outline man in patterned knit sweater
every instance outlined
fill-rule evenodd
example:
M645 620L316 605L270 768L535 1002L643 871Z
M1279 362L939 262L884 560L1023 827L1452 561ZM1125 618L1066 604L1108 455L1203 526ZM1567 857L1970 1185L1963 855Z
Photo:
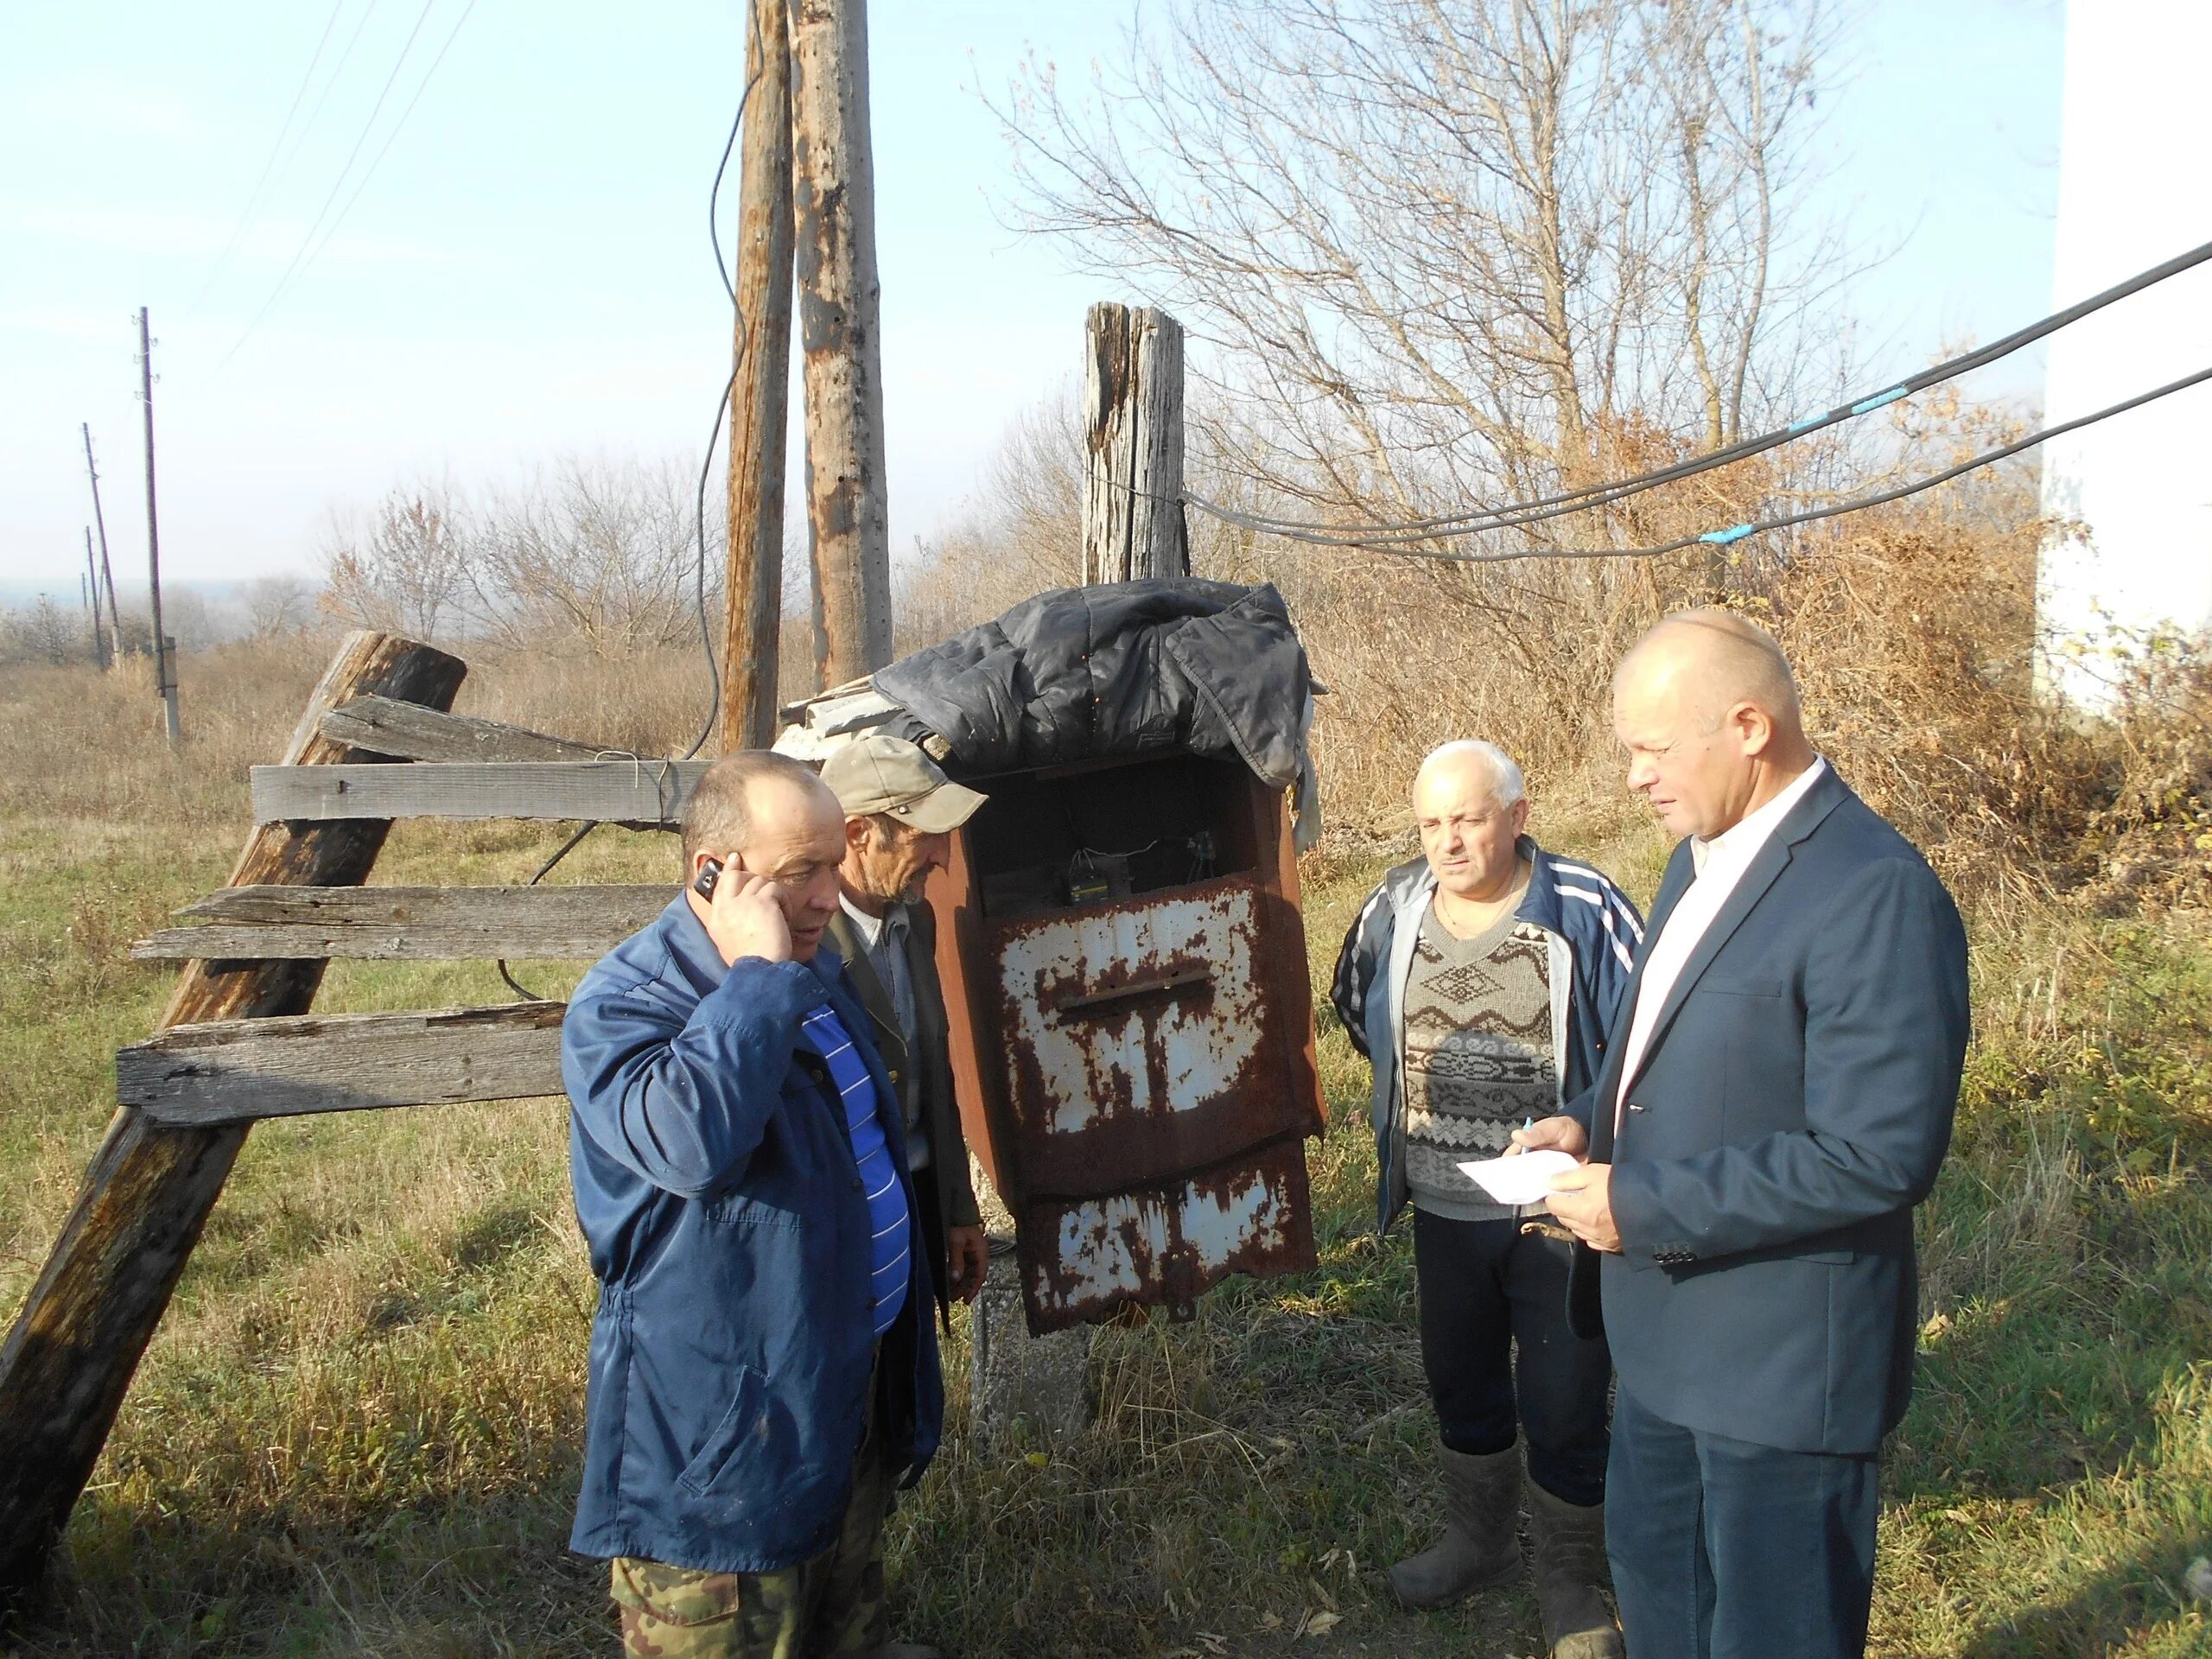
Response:
M1494 745L1463 740L1441 746L1421 766L1412 791L1425 857L1392 870L1361 908L1338 960L1331 996L1353 1042L1373 1064L1380 1229L1411 1201L1424 1365L1440 1427L1447 1526L1443 1541L1389 1569L1394 1591L1410 1607L1445 1605L1518 1573L1517 1530L1524 1431L1537 1587L1546 1639L1557 1659L1605 1659L1621 1655L1620 1636L1602 1595L1609 1358L1604 1340L1576 1338L1567 1319L1567 1242L1543 1230L1545 1207L1496 1205L1456 1166L1505 1152L1514 1130L1590 1085L1643 929L1636 908L1603 874L1545 853L1524 831L1529 810L1520 768Z

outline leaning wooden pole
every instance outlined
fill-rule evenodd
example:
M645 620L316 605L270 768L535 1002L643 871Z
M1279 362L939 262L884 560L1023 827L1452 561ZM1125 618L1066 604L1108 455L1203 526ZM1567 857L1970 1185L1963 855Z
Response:
M806 480L814 578L814 653L820 690L858 678L888 663L892 649L888 536L865 0L796 0L791 11L795 245L805 394Z
M1084 585L1190 575L1184 493L1184 336L1179 323L1162 311L1101 302L1087 312L1084 407L1087 445L1081 526L1082 568Z
M118 1111L54 1249L0 1350L0 1604L22 1598L41 1580L47 1560L92 1470L132 1376L245 1139L245 1125L187 1129L161 1128L133 1109ZM291 765L378 760L321 735L322 715L358 696L374 695L448 709L467 670L460 660L426 645L381 633L350 635L316 689L283 757ZM232 885L353 886L365 881L385 837L386 822L262 823L251 832L231 878ZM307 1013L326 965L319 959L244 963L194 961L184 969L160 1026Z
M753 0L749 22L735 290L735 372L731 391L722 730L726 749L768 747L776 734L783 569L784 503L793 254L790 35L785 0Z

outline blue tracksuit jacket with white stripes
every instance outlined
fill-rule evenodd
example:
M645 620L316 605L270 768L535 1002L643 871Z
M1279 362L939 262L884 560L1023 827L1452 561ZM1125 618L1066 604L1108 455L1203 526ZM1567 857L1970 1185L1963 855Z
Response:
M1516 919L1540 926L1548 937L1553 1033L1562 1105L1593 1083L1643 931L1640 912L1616 884L1589 865L1554 857L1524 834L1517 846L1534 870ZM1364 903L1347 934L1335 969L1330 997L1352 1041L1374 1068L1371 1115L1377 1145L1378 1230L1386 1230L1408 1199L1404 1149L1402 1001L1421 922L1437 883L1425 859L1416 859L1390 870Z

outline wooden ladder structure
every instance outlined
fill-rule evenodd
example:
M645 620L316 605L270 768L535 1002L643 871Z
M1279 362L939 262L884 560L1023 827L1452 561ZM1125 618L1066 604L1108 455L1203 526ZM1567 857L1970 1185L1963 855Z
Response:
M253 1122L265 1117L448 1102L480 1102L559 1094L560 1002L324 1016L310 1011L329 959L594 958L658 914L673 887L365 887L392 821L406 817L567 819L672 829L705 762L644 760L449 712L467 665L435 647L381 633L349 636L317 686L279 765L251 769L255 823L226 887L181 912L199 925L167 930L134 946L135 957L185 962L156 1034L117 1056L118 1110L49 1256L0 1349L0 1608L34 1590L96 1463L135 1372Z

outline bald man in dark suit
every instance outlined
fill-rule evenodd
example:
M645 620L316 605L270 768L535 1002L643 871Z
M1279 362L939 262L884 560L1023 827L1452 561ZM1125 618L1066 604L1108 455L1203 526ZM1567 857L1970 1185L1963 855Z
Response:
M1912 1209L1929 1193L1948 1145L1968 1031L1967 943L1954 903L1916 850L1847 786L1807 741L1789 664L1765 631L1732 613L1707 609L1668 618L1633 650L1615 676L1614 728L1629 757L1629 783L1682 840L1669 861L1597 1084L1516 1140L1584 1156L1583 1167L1554 1179L1550 1210L1582 1243L1571 1296L1586 1330L1602 1314L1618 1378L1608 1484L1608 1546L1628 1651L1637 1659L1838 1659L1864 1654L1875 1560L1878 1451L1909 1400L1916 1323Z

